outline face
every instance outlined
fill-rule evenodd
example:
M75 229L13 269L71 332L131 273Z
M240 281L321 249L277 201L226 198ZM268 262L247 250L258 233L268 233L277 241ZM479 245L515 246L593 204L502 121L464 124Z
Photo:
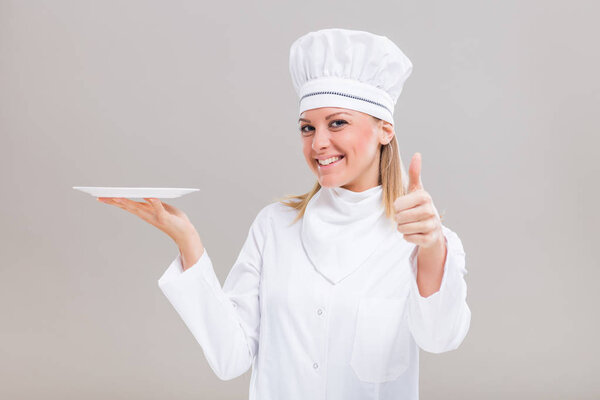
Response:
M307 110L300 115L299 124L300 135L303 145L303 153L310 168L317 177L321 187L341 187L354 191L363 191L378 185L380 146L388 143L394 136L393 126L387 121L378 121L368 114L353 110L334 107L324 107ZM332 162L327 165L320 164L318 160Z

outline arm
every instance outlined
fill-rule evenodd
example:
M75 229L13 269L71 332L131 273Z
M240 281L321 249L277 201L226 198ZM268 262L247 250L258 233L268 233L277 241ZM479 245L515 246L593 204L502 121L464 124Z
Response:
M263 208L252 223L246 240L222 288L214 270L211 260L205 248L195 263L184 270L182 262L182 256L194 261L195 254L187 256L184 248L159 279L158 285L200 345L211 368L220 379L229 380L239 376L249 369L257 352L260 320L259 297L259 287L262 264L262 248L265 238L267 218L266 208Z
M194 229L194 232L186 237L180 245L178 242L178 247L180 251L180 258L182 266L182 272L185 271L197 263L199 259L203 254L205 249L197 232Z
M465 253L460 239L456 233L442 225L446 251L443 267L440 271L437 262L441 260L440 251L419 254L418 245L410 256L412 275L410 285L410 291L408 307L408 321L413 336L419 347L428 352L439 353L456 349L463 341L470 327L471 312L466 302L467 288L464 276L467 272L465 265ZM417 264L424 259L425 264ZM438 286L438 291L432 291Z
M417 282L419 291L422 297L427 297L436 292L440 289L444 268L445 261L447 253L447 240L443 234L437 242L433 245L426 248L418 245L417 266Z

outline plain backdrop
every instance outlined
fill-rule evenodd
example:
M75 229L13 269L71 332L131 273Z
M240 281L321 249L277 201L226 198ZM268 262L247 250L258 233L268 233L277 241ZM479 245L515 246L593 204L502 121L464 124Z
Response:
M297 123L297 100L288 71L289 46L306 32L332 27L365 30L391 38L413 62L414 69L395 108L396 131L405 168L414 152L422 152L422 179L446 225L459 234L466 251L468 298L472 314L471 330L458 350L436 355L421 351L421 399L600 399L598 222L600 67L597 1L441 1L301 2L97 1L0 1L0 168L1 174L0 397L8 399L247 399L250 371L231 381L220 381L208 366L201 349L156 284L179 250L168 236L135 216L78 191L71 186L126 186L195 187L201 191L168 202L185 211L199 231L222 284L240 250L253 218L262 207L286 194L307 192L315 180L303 157Z

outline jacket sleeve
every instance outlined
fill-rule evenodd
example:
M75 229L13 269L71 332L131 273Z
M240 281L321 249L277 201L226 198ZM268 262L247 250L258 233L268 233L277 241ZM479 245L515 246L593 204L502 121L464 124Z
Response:
M408 321L410 329L416 342L422 350L433 353L440 353L456 349L462 342L470 328L471 312L466 302L467 286L464 277L468 272L465 267L465 254L461 240L455 232L442 225L443 233L446 241L447 253L441 285L438 291L426 297L420 295L417 283L417 255L418 249L416 245L410 257L411 270L410 291L408 302Z
M210 258L206 249L195 265L183 271L180 253L158 280L158 284L160 288L200 345L211 368L221 380L229 380L240 376L249 369L258 350L260 318L259 297L259 287L262 264L262 250L265 239L267 218L265 207L258 213L251 226L244 244L222 287L216 275Z

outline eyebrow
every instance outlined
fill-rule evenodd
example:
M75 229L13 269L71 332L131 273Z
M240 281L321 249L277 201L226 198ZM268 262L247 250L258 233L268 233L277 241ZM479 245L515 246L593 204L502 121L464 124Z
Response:
M352 116L351 114L341 111L343 112L338 112L328 115L330 116L325 117L326 120L328 120L332 117L339 114L346 114L350 116ZM310 120L302 118L299 118L298 122L302 121L310 123Z

